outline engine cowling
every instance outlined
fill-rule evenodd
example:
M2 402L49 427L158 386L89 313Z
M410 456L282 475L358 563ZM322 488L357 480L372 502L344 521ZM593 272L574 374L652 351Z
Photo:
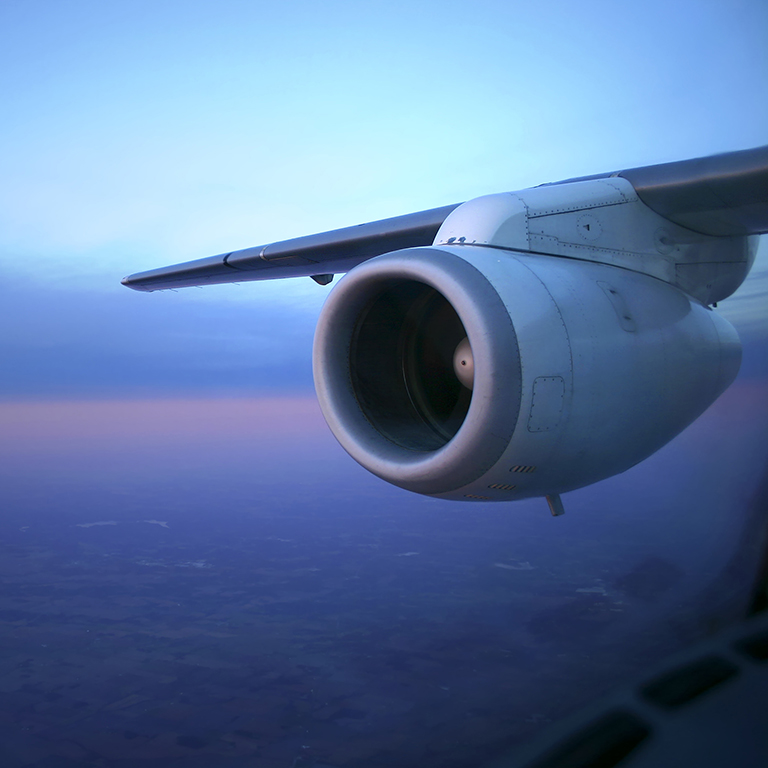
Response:
M653 277L614 266L472 245L442 245L398 251L374 258L353 269L333 290L320 316L314 344L313 363L316 388L322 411L334 435L353 459L384 480L414 492L454 500L509 500L567 492L621 472L654 453L700 415L734 381L742 354L737 333L728 322L675 287Z

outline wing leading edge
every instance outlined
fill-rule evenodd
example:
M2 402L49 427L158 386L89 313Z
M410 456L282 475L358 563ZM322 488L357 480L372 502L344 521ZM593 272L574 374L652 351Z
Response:
M320 282L329 282L328 275L346 272L365 260L384 253L404 248L431 245L442 223L460 204L447 206L255 247L134 274L123 279L122 283L135 290L150 291L183 287L311 275ZM563 183L620 176L628 180L646 205L670 221L700 233L717 236L764 234L768 232L768 146L758 148L568 180Z

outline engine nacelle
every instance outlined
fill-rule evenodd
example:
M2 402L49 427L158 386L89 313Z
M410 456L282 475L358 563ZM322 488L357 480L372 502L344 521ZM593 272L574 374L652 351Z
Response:
M742 355L737 333L728 322L675 287L651 276L613 266L552 256L528 255L492 247L442 245L398 251L374 258L353 269L332 292L322 312L315 339L313 361L316 388L322 411L337 440L355 460L382 479L408 490L447 499L501 501L566 492L622 472L655 452L699 416L734 381Z

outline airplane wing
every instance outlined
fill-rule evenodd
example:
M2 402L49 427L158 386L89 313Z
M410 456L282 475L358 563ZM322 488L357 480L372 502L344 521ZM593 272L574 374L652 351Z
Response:
M442 223L460 204L442 207L359 225L249 248L139 273L124 278L122 283L135 290L148 291L203 285L311 275L321 285L330 282L333 274L346 272L367 259L399 249L431 245ZM641 200L656 213L683 227L707 235L726 236L768 233L768 145L758 148L568 180L557 184L621 177L630 182Z
M443 207L254 247L135 274L122 279L123 285L141 291L301 276L312 276L322 284L328 284L333 274L346 272L369 258L395 250L432 244L435 236L444 220L459 204Z
M631 183L641 200L658 214L677 224L706 235L725 236L761 234L768 232L768 145L757 148L674 162L637 168L570 181L616 177L625 178Z

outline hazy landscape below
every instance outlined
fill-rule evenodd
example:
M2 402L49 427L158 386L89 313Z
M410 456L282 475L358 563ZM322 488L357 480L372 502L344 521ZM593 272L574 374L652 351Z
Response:
M85 766L266 766L459 766L484 762L692 641L734 620L745 607L757 552L744 544L755 525L749 504L766 462L766 407L761 380L741 380L700 420L658 455L616 479L565 496L566 516L552 519L541 499L502 505L447 503L411 495L385 485L356 466L332 440L311 398L2 404L2 596L0 600L0 753L7 768Z

